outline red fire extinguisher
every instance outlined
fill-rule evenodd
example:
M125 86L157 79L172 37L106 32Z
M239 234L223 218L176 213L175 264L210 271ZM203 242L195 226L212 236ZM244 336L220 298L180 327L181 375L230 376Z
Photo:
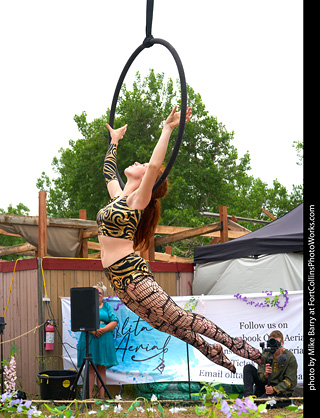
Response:
M45 328L45 335L46 333L45 342L45 350L49 351L50 350L54 350L54 326L53 326L51 321L48 321L48 322Z

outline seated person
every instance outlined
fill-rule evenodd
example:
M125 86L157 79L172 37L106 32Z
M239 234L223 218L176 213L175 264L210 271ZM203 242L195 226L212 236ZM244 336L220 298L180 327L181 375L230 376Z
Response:
M292 352L284 348L283 334L280 331L276 330L269 335L268 347L275 347L276 351L264 351L263 356L266 364L259 366L257 370L252 364L246 364L243 370L244 390L244 397L254 395L259 398L277 397L282 398L287 397L291 397L297 384L297 362L295 357ZM274 406L276 409L290 405L290 400L278 400ZM273 357L271 362L269 356Z

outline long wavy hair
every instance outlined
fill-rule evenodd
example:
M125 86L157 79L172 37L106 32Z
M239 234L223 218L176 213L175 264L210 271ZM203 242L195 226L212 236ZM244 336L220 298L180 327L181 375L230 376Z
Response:
M156 226L160 219L161 215L161 205L159 199L165 196L168 190L168 182L167 177L162 184L152 193L151 199L144 211L134 237L134 250L146 251L150 246L150 242L154 234ZM158 180L162 174L166 166L162 165L160 169L156 180Z

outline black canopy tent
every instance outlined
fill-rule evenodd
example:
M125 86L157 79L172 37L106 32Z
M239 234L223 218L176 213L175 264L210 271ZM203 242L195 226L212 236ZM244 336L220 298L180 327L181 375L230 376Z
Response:
M294 252L303 252L303 204L300 205L281 217L257 230L239 238L224 243L199 247L194 247L194 263L201 264L216 261L228 260L243 257L257 256L265 254L274 254Z

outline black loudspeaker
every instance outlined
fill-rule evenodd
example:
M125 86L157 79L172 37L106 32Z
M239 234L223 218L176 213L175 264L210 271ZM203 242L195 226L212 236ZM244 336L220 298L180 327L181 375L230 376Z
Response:
M91 287L80 287L76 288L70 288L71 308L71 331L93 331L99 329L99 294L98 289Z

